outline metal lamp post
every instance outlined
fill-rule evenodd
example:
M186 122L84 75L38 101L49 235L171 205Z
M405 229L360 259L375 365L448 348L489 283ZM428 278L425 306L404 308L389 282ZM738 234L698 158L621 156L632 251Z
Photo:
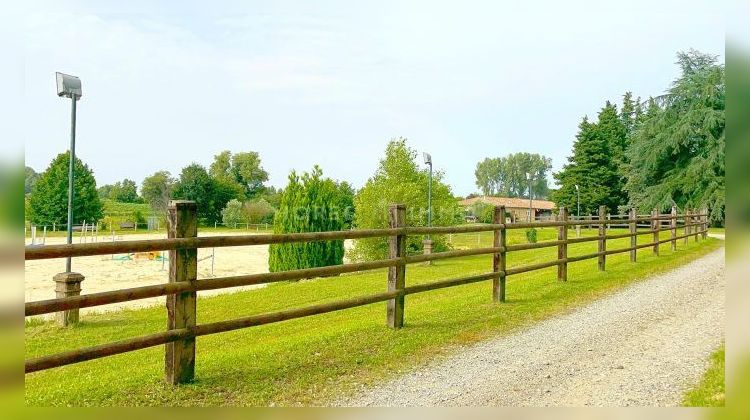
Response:
M67 233L67 244L72 244L74 186L75 142L76 120L76 103L82 97L81 80L77 77L57 72L56 76L57 96L70 98L72 103L69 160L68 183ZM53 278L56 284L56 298L63 298L80 295L81 283L84 279L83 275L72 272L71 259L69 256L66 260L66 269L64 273L56 274ZM79 312L78 308L61 311L56 313L56 320L59 325L64 326L79 323Z
M432 182L433 166L431 156L429 153L425 152L423 153L424 163L429 165L428 197L428 219L427 223L428 227L431 227L432 216L431 205L431 196ZM430 234L428 232L427 237L423 242L423 250L424 254L431 254L433 244L430 238ZM431 261L427 261L426 265L431 265Z
M580 218L580 198L579 185L575 183L575 187L577 195L577 218Z
M72 238L73 208L74 184L75 145L76 117L76 104L82 95L81 82L78 77L56 72L57 96L71 98L72 107L71 108L71 122L70 141L69 160L68 183L68 198L67 221L67 244L72 244ZM71 257L66 258L66 272L71 272Z
M532 183L531 185L532 178L532 174L530 173L526 173L528 181L529 199L529 204L528 221L532 223L532 206L533 208L532 199Z

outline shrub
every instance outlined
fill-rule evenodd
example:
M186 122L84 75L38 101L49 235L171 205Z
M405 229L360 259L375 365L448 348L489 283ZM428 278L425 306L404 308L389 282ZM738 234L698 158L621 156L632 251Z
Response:
M529 243L536 243L537 241L537 232L536 228L530 228L525 230L525 232L527 240Z
M243 208L243 204L238 200L232 198L227 204L225 208L221 211L222 219L223 224L228 227L235 227L239 223L243 223L246 218L245 212Z

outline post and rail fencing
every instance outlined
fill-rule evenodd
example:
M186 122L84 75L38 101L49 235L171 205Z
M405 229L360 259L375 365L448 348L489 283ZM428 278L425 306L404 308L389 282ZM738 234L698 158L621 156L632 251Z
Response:
M352 308L386 301L386 325L397 330L404 325L405 296L412 294L484 281L492 281L491 297L494 302L504 302L506 297L506 278L510 276L551 267L558 267L558 280L567 281L567 264L597 258L599 270L605 270L606 255L629 252L635 262L637 249L652 247L657 253L659 244L669 242L675 250L679 239L705 237L708 226L707 211L691 211L679 216L674 209L670 214L661 215L655 212L645 217L636 217L634 210L618 223L627 223L628 233L608 234L604 225L612 220L605 217L606 209L600 207L598 220L568 220L566 209L560 207L558 220L526 223L504 223L505 207L495 207L493 224L438 227L411 227L406 225L406 206L393 204L390 208L390 224L389 228L303 233L197 237L197 210L194 202L172 201L168 210L168 239L139 240L25 247L25 260L89 256L131 252L169 251L169 279L167 283L25 303L25 317L74 310L82 308L161 296L167 296L167 331L25 360L25 372L29 373L165 344L165 378L168 383L177 384L191 381L195 373L196 337L224 332ZM364 271L388 267L386 291L327 303L254 315L211 323L199 324L196 317L197 292L201 291L278 282ZM388 237L390 242L388 259L279 272L204 279L197 279L197 248L207 248L368 238ZM476 255L493 255L491 271L480 274L408 286L406 280L406 265L430 261ZM492 247L448 251L429 254L407 255L405 243L408 235L452 234L490 231L494 233ZM534 227L558 227L558 240L506 245L507 231ZM506 264L508 253L557 246L558 256L556 260L508 268ZM567 239L568 228L582 224L600 227L597 236ZM598 241L598 252L573 256L568 255L568 244ZM607 250L605 241L630 237L631 247ZM637 245L636 236L653 233L653 242ZM667 230L671 232L669 239L659 240L658 233ZM650 229L639 231L635 228L638 223L649 223ZM683 221L684 234L678 235L678 221Z

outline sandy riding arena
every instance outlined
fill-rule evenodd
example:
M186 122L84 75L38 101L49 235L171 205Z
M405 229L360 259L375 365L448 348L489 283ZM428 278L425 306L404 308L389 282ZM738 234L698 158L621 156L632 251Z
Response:
M82 273L86 277L82 284L82 294L92 293L164 283L168 281L168 261L161 261L161 253L119 254L73 258L72 271ZM214 249L198 249L198 279L268 272L268 245L251 246L215 248L215 257L212 276L212 255ZM52 276L65 270L65 259L25 261L25 302L55 298L55 284ZM164 297L159 297L81 309L82 313L91 312L99 312L121 308L128 308L161 305L164 301ZM128 240L161 239L166 237L165 233L157 234L138 234L123 236L115 236L115 241ZM200 296L234 292L239 290L262 287L261 285L199 292ZM46 245L65 243L65 238L47 238ZM198 236L232 235L234 233L202 233ZM99 241L112 241L111 237L99 237ZM79 243L79 238L75 237L73 243ZM242 232L235 234L243 235L248 233Z

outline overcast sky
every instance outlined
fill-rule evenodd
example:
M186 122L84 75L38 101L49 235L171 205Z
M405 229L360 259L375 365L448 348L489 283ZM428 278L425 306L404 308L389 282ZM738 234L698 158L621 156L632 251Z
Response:
M55 70L81 76L84 94L78 109L77 155L93 169L99 185L129 178L137 181L162 168L175 174L192 161L208 166L219 151L258 151L273 186L284 186L290 169L306 170L319 163L326 175L361 186L373 173L389 139L403 135L417 151L429 151L457 195L476 191L473 171L478 160L523 151L551 156L556 171L566 162L581 117L594 116L607 99L618 101L626 90L643 97L662 93L676 76L675 52L692 48L724 57L724 11L719 2L571 2L469 2L440 3L433 0L421 2L262 2L231 3L135 2L112 7L93 2L38 2L23 21L25 40L24 144L26 164L41 172L55 155L68 149L70 103L55 96Z

